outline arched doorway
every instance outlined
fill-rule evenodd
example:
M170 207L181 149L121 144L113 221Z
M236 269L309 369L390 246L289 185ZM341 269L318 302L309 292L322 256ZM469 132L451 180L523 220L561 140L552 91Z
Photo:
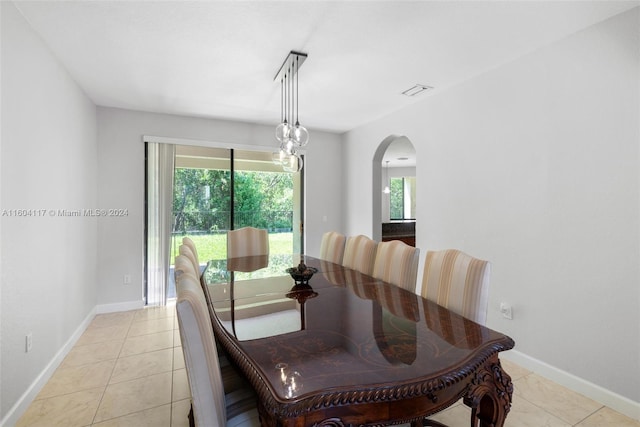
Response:
M383 241L382 224L391 222L396 223L404 222L408 223L412 221L398 218L391 220L392 215L388 214L390 207L390 194L383 193L383 180L388 184L392 179L400 177L405 178L412 177L413 193L415 195L415 181L416 157L415 148L409 138L403 135L390 135L380 143L374 154L372 162L372 239L379 241ZM415 225L415 212L413 212L413 221ZM415 207L415 197L412 203Z

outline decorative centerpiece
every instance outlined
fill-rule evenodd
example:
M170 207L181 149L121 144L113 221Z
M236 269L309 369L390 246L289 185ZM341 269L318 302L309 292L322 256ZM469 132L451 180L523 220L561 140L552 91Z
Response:
M291 276L294 280L297 285L308 285L308 283L313 274L317 272L316 268L306 266L303 261L300 261L299 265L296 267L289 268L286 270Z
M308 283L302 284L296 283L287 294L284 295L288 298L293 299L303 306L308 299L314 298L318 295Z

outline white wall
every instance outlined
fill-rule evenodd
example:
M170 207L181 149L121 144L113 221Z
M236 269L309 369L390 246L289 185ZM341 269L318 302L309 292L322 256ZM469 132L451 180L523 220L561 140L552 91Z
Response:
M407 135L417 150L417 244L423 256L430 249L457 248L493 262L488 325L513 337L520 353L610 391L637 408L640 401L640 379L639 211L640 69L639 12L637 8L489 72L450 90L436 93L417 104L345 134L344 158L353 159L346 173L345 230L351 234L372 232L370 183L364 186L359 177L371 175L371 163L378 144L391 134ZM500 300L513 304L514 320L502 319L498 312Z
M233 144L276 147L274 127L237 122L139 112L109 108L98 108L99 174L99 205L103 208L128 208L129 216L100 221L99 226L98 304L106 310L130 305L141 301L143 289L144 209L144 152L143 135L197 140ZM319 252L320 240L323 233L330 230L342 231L342 171L340 135L310 130L311 136L305 161L306 225L306 253L316 256ZM132 275L132 285L124 285L122 277L126 274Z
M93 313L96 301L96 273L97 219L87 217L62 217L57 215L57 209L76 210L96 207L97 173L96 111L94 106L31 29L12 3L1 2L1 91L2 95L1 198L1 267L1 371L0 419L12 425L12 416L21 411L14 407L26 393L26 404L38 389L38 382L60 355L61 350L72 343ZM31 216L13 217L11 210L32 209ZM29 353L25 353L25 335L32 332L33 346Z

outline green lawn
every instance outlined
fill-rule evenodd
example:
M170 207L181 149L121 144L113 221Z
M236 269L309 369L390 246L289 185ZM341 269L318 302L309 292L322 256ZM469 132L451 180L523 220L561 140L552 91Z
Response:
M203 264L212 259L222 259L226 258L226 234L192 235L185 235L193 240L196 246L200 263ZM269 233L269 250L270 254L291 254L293 249L293 233ZM182 242L182 235L175 236L172 243L171 260L171 265L173 265L176 254L177 255L179 246Z

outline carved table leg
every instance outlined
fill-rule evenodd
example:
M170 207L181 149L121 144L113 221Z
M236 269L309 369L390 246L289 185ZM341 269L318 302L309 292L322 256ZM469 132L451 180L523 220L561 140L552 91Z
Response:
M276 426L276 422L263 405L261 401L259 399L257 406L259 417L261 427L274 427Z
M468 393L464 398L464 403L472 409L471 420L471 427L503 427L507 415L510 410L513 391L513 386L510 376L502 370L500 362L496 354L486 362L484 366L479 369L471 385Z

